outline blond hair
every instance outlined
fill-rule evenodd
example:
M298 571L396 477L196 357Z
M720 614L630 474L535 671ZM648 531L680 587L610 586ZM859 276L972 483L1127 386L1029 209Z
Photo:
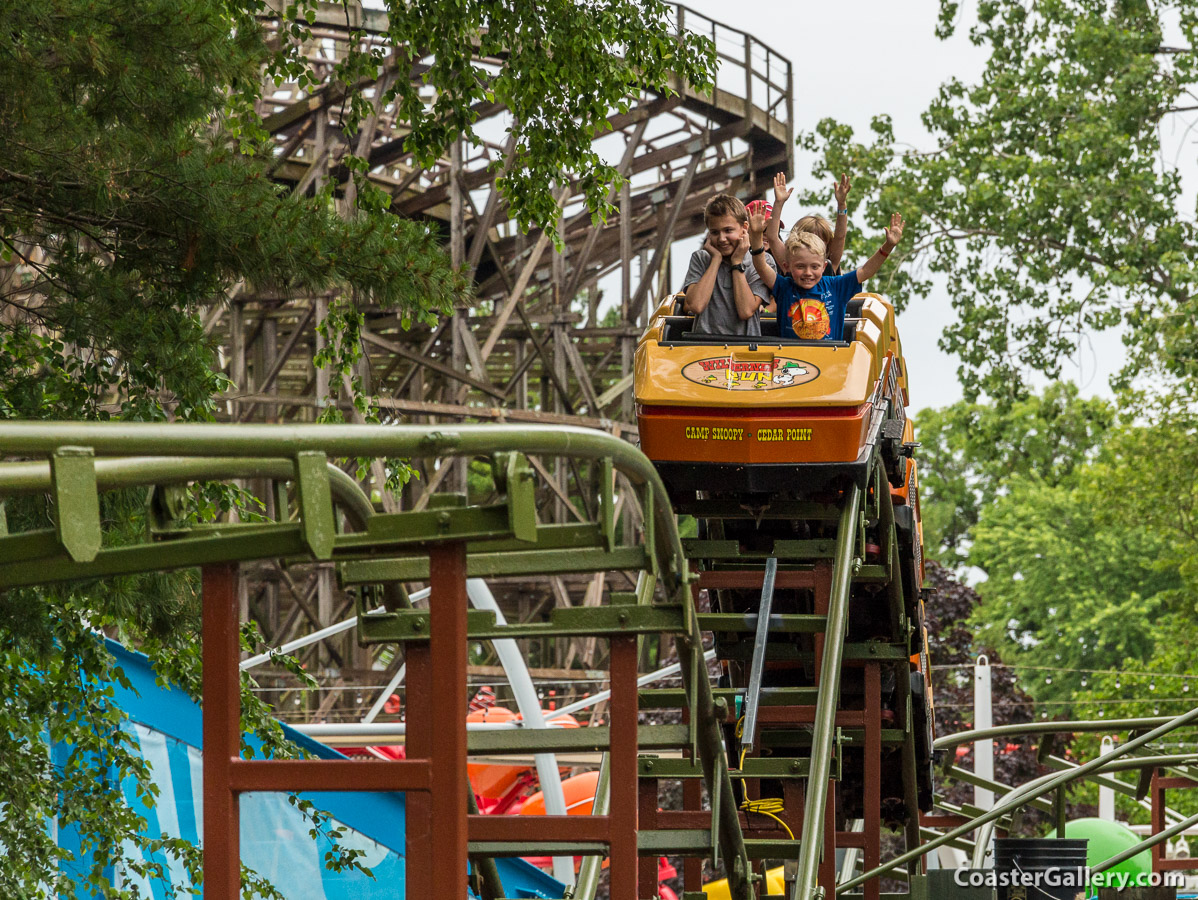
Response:
M811 251L821 259L826 259L826 243L814 232L792 230L786 241L786 247L791 256L803 250Z
M834 231L830 222L820 215L805 215L792 226L791 234L802 233L812 233L821 239L825 245L830 245L834 236Z
M742 225L747 225L749 217L745 206L741 200L729 194L717 194L708 201L704 209L704 222L708 227L713 219L725 216L732 216Z

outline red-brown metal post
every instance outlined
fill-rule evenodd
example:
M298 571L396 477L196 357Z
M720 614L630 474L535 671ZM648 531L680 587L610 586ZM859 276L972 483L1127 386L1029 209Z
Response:
M431 785L432 789L431 830L433 852L436 862L436 886L438 893L450 897L465 897L467 889L467 791L469 787L467 768L467 628L466 555L464 542L433 545L430 552L430 659L432 672L431 701L436 721L432 723Z
M682 811L702 811L702 782L695 777L682 780ZM702 878L702 859L695 857L685 857L682 864L684 892L696 892L701 890ZM690 707L684 706L682 710L682 723L690 724ZM686 748L683 752L684 757L691 758L691 750ZM695 587L692 592L697 603L699 588Z
M701 891L703 860L697 857L686 857L683 861L683 879L684 891L689 892ZM702 783L698 778L685 779L682 788L684 811L700 811L702 807Z
M815 563L812 575L814 600L813 611L815 615L826 616L828 613L833 575L831 560L820 560ZM814 636L814 670L817 674L821 669L825 637L824 631L819 631Z
M835 779L829 779L826 798L824 821L824 834L822 855L818 870L818 882L825 890L825 897L835 897L836 871L836 803L837 783Z
M881 684L880 662L866 662L864 669L864 732L864 845L863 862L865 871L870 871L880 864L881 825L880 820L881 798ZM864 900L880 900L880 879L875 878L863 885Z
M406 683L404 702L406 729L405 746L408 759L429 759L432 755L432 737L435 724L431 694L433 678L429 644L420 642L409 642L405 647ZM405 795L405 893L407 900L423 900L434 895L434 876L435 870L431 828L432 794L427 792L410 792Z
M638 828L652 830L657 828L659 781L654 778L638 778ZM639 868L638 886L641 900L652 900L657 896L658 874L658 857L649 855L640 857L638 864Z
M239 816L238 800L231 783L232 762L240 757L240 716L239 625L237 579L238 567L234 564L211 564L202 568L202 707L203 763L203 884L206 896L234 900L240 896Z
M637 763L637 735L638 713L637 690L637 642L635 636L620 636L611 638L610 657L611 696L610 717L610 900L638 900L637 832L638 828Z

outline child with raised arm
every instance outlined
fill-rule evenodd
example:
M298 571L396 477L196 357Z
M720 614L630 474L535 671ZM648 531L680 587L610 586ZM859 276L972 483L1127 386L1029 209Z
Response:
M773 292L781 336L813 340L842 340L847 301L860 291L860 285L878 272L886 258L901 239L904 225L901 214L893 214L882 245L870 259L855 271L841 275L826 275L827 247L820 238L809 232L792 233L787 239L786 248L790 275L777 274L765 260L764 236L766 221L763 213L759 212L749 218L750 255L763 283Z
M837 206L837 215L835 231L827 220L818 215L803 216L792 228L791 233L808 232L817 235L828 247L828 263L826 275L841 275L840 266L847 234L847 196L852 186L846 173L842 175L840 181L834 184L834 194ZM774 178L774 198L773 213L767 221L765 239L767 248L783 267L781 271L786 274L786 252L785 245L780 236L782 206L794 191L787 187L785 174L779 171Z

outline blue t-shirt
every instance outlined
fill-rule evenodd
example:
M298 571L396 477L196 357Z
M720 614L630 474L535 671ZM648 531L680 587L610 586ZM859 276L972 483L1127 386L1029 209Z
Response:
M800 288L790 276L778 274L773 289L781 337L787 337L814 340L842 340L848 300L862 290L855 270L839 276L823 275L813 288L806 290Z

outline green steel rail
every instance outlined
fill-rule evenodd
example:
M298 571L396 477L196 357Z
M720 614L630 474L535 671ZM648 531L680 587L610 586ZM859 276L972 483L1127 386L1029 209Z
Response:
M1122 731L1127 730L1152 729L1176 720L1172 717L1159 717L1116 719L1055 721L998 726L985 729L958 732L935 740L933 746L935 750L952 749L960 745L993 738L1037 734Z
M1016 788L1008 795L1008 799L1024 802L1039 798L1050 791L1055 792L1059 802L1056 806L1057 819L1055 825L1058 834L1063 834L1065 827L1064 798L1062 791L1067 783L1082 777L1078 768L1067 770L1074 776L1061 784L1054 783L1056 777L1052 772ZM1097 771L1103 773L1147 768L1166 767L1181 763L1192 762L1195 758L1194 754L1135 757L1111 760ZM992 820L982 824L976 839L973 862L974 868L981 868L983 847L989 844L995 825Z
M823 893L816 885L824 835L824 818L829 778L844 645L847 628L850 586L855 562L853 558L861 493L854 485L845 492L838 528L834 565L816 707L796 878L793 896L797 900L812 900Z
M608 458L637 487L644 489L652 500L652 529L658 560L672 562L661 572L671 589L688 580L686 559L666 491L651 462L636 448L611 434L575 427L489 425L419 426L334 425L253 425L249 424L16 422L0 422L0 455L48 456L65 447L88 447L98 456L152 457L177 455L195 457L292 458L304 451L320 452L332 457L441 457L487 455L504 451L595 459Z
M645 511L645 559L684 615L684 634L677 644L692 715L693 747L701 759L713 804L712 845L723 852L734 900L748 900L753 894L749 860L737 812L717 710L702 659L702 638L690 590L691 577L666 490L651 462L637 448L610 434L573 427L490 425L422 426L99 423L0 421L0 456L49 458L43 461L0 462L0 497L61 490L59 501L80 502L85 519L98 528L97 495L102 490L236 478L265 478L297 481L300 522L241 526L225 535L195 529L196 536L142 545L133 556L102 548L86 533L80 546L71 547L65 533L81 534L70 516L58 516L57 546L68 555L44 560L55 534L0 535L0 554L15 549L18 569L12 583L37 583L134 571L176 568L235 559L314 553L317 537L326 559L336 544L328 504L335 501L353 528L368 531L374 508L350 477L327 463L328 458L488 456L506 452L609 461L641 495ZM305 499L305 481L319 483L327 473L327 487ZM369 543L369 534L348 536L351 553ZM56 472L74 477L56 485ZM310 512L323 521L311 526L307 519ZM110 560L104 565L91 565L90 559Z
M1180 764L1194 760L1194 753L1168 756L1136 756L1118 761L1102 771L1109 772L1140 769L1146 766L1162 766L1174 769ZM997 796L1006 796L1021 788L978 776L972 772L953 765L945 772L948 776L962 782L993 791ZM1134 785L1097 773L1093 773L1086 780L1103 787L1107 787L1131 797L1136 797L1136 789ZM1053 813L1055 804L1038 796L1026 798L1027 805L1046 813ZM1056 757L1049 757L1046 763L1059 771L1074 771L1079 765ZM937 803L938 807L952 813L977 816L981 811L974 807L957 808L948 804ZM955 845L972 852L976 845L972 841L967 845ZM1181 814L1168 809L1167 814L1173 816L1176 822L1181 820ZM926 829L928 837L936 837L939 833L931 829ZM1103 865L1108 867L1115 864L1107 860Z
M845 893L871 879L885 874L1003 816L1032 799L1040 798L1074 781L1099 773L1152 766L1167 766L1179 761L1193 760L1192 754L1181 757L1171 756L1120 758L1175 730L1198 722L1198 707L1178 716L1165 719L1162 724L1070 771L1047 774L1011 791L990 810L912 850L907 851L884 864L836 887L836 894ZM944 738L945 742L967 735L969 741L999 729L986 729L975 732L964 732ZM1112 723L1121 720L1111 720L1104 723L1089 722L1055 723L1059 732L1062 725L1091 726L1103 723L1109 731ZM1050 723L1044 723L1039 730L1043 733ZM1098 730L1085 727L1076 730ZM1029 726L1026 731L1038 730ZM1135 719L1122 721L1143 722Z
M234 478L291 479L295 474L295 461L287 458L213 458L202 456L177 457L159 456L95 460L96 486L103 491L140 486L182 484L193 481L212 481ZM0 497L44 493L52 487L51 469L47 461L0 463ZM332 463L327 468L333 496L358 528L362 528L375 512L370 500L351 477Z
M1152 836L1090 868L1092 873L1100 873L1112 868L1146 850L1150 849L1158 844L1171 838L1198 823L1198 814L1178 822L1161 832Z

